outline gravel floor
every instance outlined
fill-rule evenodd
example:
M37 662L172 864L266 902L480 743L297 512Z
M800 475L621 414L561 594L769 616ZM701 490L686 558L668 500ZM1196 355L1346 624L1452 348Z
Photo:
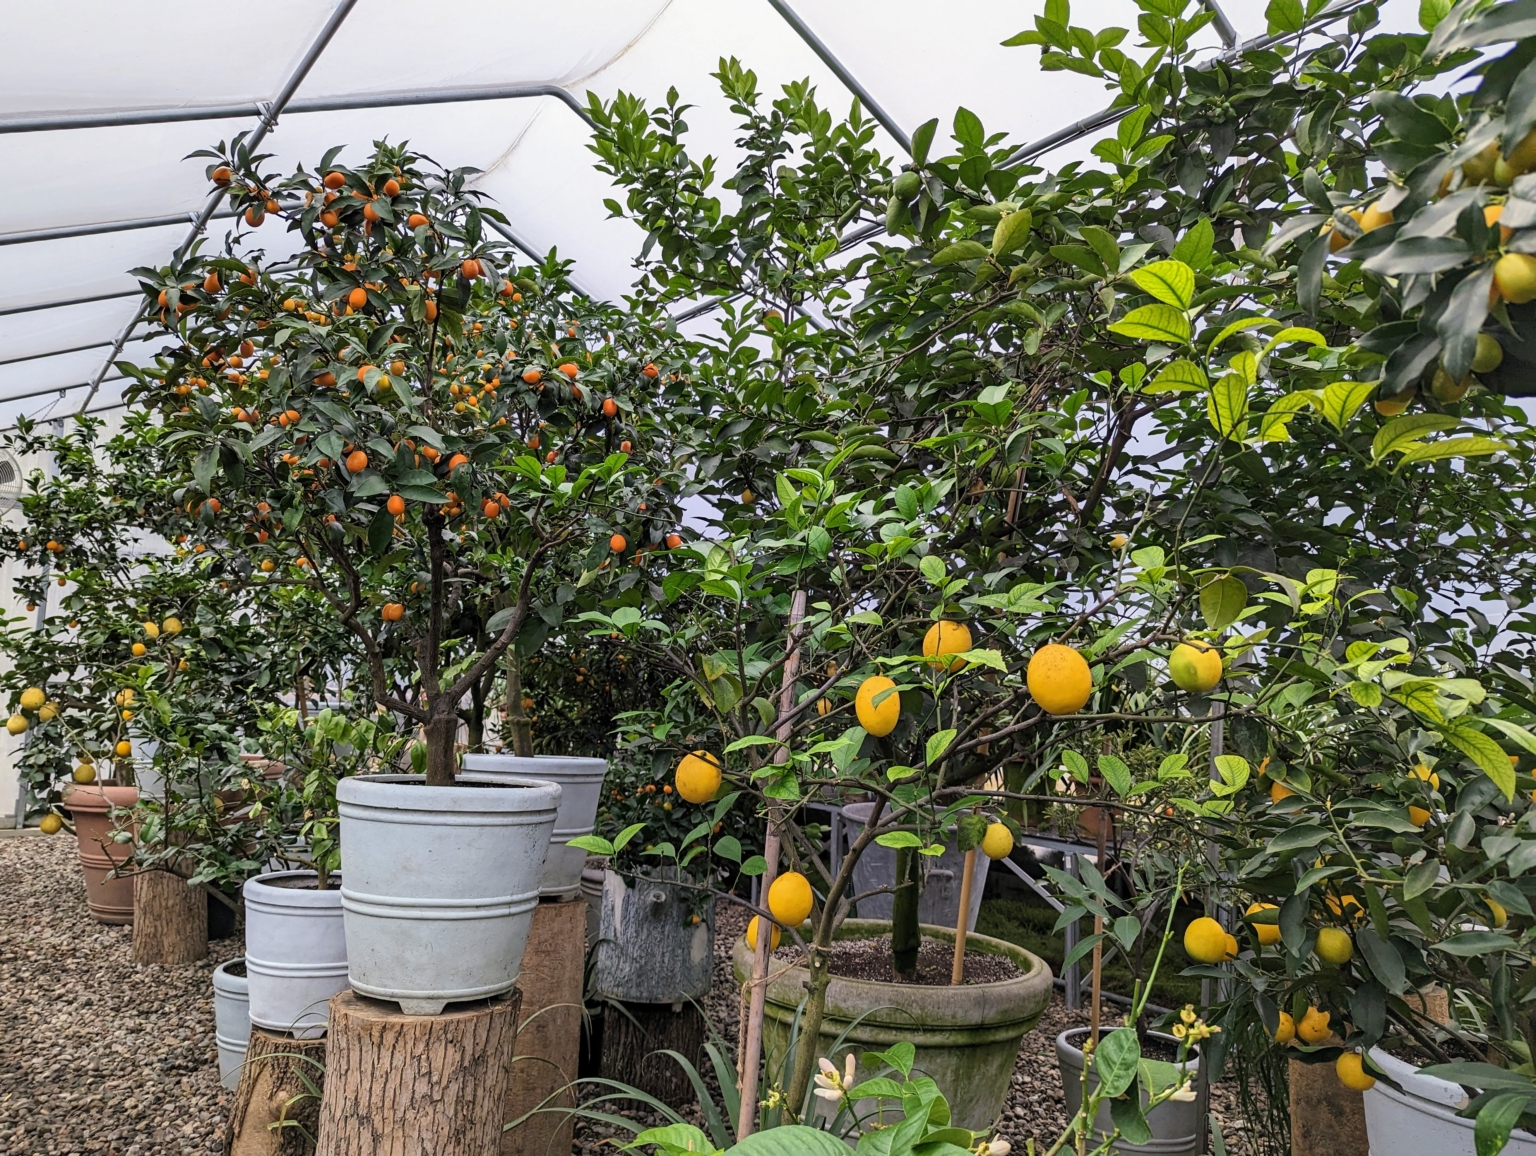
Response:
M240 939L216 941L202 964L170 968L129 963L131 928L99 925L89 918L73 838L30 836L0 838L0 1067L0 1152L24 1156L102 1153L111 1156L163 1156L220 1151L227 1094L218 1085L211 988L212 968L240 951Z

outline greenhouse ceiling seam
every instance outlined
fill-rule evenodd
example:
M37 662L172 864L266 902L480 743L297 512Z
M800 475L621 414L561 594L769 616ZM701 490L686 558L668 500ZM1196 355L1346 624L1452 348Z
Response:
M865 87L785 0L767 0L796 33L892 136L910 157L912 149L911 139L890 114L886 112Z
M127 407L129 403L125 401L119 401L111 404L91 409L83 409L75 412L73 416L79 416L100 414ZM28 416L35 422L54 421L62 422L67 415L51 415ZM13 432L19 428L18 424L14 424L0 428L0 434Z
M93 341L88 344L13 357L0 359L0 366L8 365L37 360L100 348L104 348L112 345L112 339Z
M25 392L7 395L0 395L0 404L4 404L54 394L62 395L75 390L88 387L93 383L89 380L63 385L57 385ZM101 384L106 384L130 379L129 375L121 375L117 377L106 377Z
M294 97L297 90L356 4L358 0L338 0L326 22L274 100L265 105L258 124L243 145L253 153L274 126L278 117ZM133 317L115 341L112 349L94 379L79 412L85 412L113 363L148 310L149 300L146 296L140 303ZM183 243L175 252L173 263L180 260L206 226L226 193L226 187L215 187Z
M136 286L130 289L47 302L0 308L0 317L4 317L26 313L117 299L139 295L143 291Z
M53 228L10 233L0 233L0 247L160 227L189 222L196 223L201 214L192 212L185 212L176 214ZM210 214L208 219L231 218L239 215L239 210L227 209Z
M435 90L402 90L291 100L282 111L287 114L304 114L440 104L481 102L551 96L562 101L590 126L592 121L584 106L567 89L555 84L519 84L515 85L473 86ZM169 107L122 112L73 114L50 117L0 118L0 135L41 131L63 131L88 128L119 127L262 116L265 102L251 102L233 105Z

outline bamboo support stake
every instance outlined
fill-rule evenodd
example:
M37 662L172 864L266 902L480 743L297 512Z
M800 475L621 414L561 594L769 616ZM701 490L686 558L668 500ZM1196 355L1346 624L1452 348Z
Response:
M740 1098L737 1126L737 1141L744 1140L755 1128L768 969L771 952L772 930L765 919L760 926L753 962L744 1054L741 1058ZM789 619L788 655L784 666L779 708L781 718L794 708L794 685L798 675L799 655L799 627L805 613L806 595L802 589L794 593ZM760 905L766 909L768 893L776 877L780 846L780 814L777 804L770 804L768 829L764 847L765 869L761 878ZM788 759L787 741L793 729L787 724L778 728L776 736L781 742L774 755L774 762L783 763Z
M951 985L958 985L963 982L964 964L974 872L977 856L977 849L973 847L965 853L960 895L960 905L957 920L951 980Z
M1101 1007L1102 964L1102 939L1095 941L1092 951L1091 978L1091 1002L1089 1044L1095 1049L1099 1038ZM1098 814L1096 868L1102 878L1104 874L1104 863L1106 851L1106 833L1110 820L1109 807L1100 807ZM1103 915L1095 915L1094 926L1095 935L1102 935L1104 928Z

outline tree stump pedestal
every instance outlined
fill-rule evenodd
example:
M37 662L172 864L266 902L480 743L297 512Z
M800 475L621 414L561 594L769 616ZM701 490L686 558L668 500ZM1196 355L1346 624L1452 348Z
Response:
M1368 1149L1362 1093L1345 1087L1339 1080L1332 1063L1306 1064L1293 1059L1289 1063L1289 1076L1292 1156L1364 1156Z
M208 900L202 888L189 886L185 879L169 870L149 870L138 873L133 880L134 913L131 958L133 962L177 965L191 963L206 958L208 946Z
M327 1060L316 1156L499 1156L519 1003L517 992L491 1000L451 1004L438 1016L413 1016L402 1013L396 1003L368 999L347 990L330 1000Z
M502 1134L500 1156L543 1156L569 1153L573 1142L574 1118L559 1111L538 1111L542 1109L570 1109L576 1106L575 1090L570 1087L578 1077L582 1015L587 904L580 902L546 902L536 908L518 982L522 1002L504 1113L505 1123L528 1118Z
M225 1128L224 1156L312 1156L321 1105L316 1094L323 1083L326 1052L325 1038L302 1040L252 1025L244 1066Z

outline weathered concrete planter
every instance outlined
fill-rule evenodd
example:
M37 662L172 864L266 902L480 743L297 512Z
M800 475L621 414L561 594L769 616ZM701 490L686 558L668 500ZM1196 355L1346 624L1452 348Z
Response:
M920 986L834 977L829 981L818 1055L828 1055L839 1036L846 1042L831 1058L838 1064L849 1051L883 1050L898 1042L911 1042L916 1047L915 1070L933 1078L949 1101L956 1125L978 1130L993 1126L1006 1099L1020 1043L1048 1006L1053 989L1050 965L1032 953L1005 941L974 934L967 937L967 952L1009 957L1024 974L1001 982L955 986ZM786 1057L790 1033L810 975L807 967L795 967L781 973L768 984L764 1024L764 1045L768 1072L779 1073ZM839 940L869 938L891 933L889 922L848 919L838 931ZM743 936L733 948L733 965L738 982L749 978L753 959ZM921 934L929 939L953 944L954 930L925 924Z
M220 1080L224 1087L233 1089L238 1086L248 1046L251 1027L249 1008L248 982L243 957L222 963L213 973L214 1006Z
M423 775L371 775L342 778L337 793L345 876L341 892L351 988L360 995L398 1002L405 1015L439 1015L449 1002L487 999L510 991L516 984L540 890L540 880L562 789L553 782L511 779L440 787L426 785Z
M580 893L582 872L588 855L584 850L567 846L570 839L593 833L607 762L601 759L570 757L521 757L498 754L465 754L459 780L467 782L497 782L538 780L558 783L561 788L560 802L541 881L541 897L545 899L573 899Z
M1201 1152L1201 1123L1207 1112L1208 1091L1202 1087L1193 1101L1166 1101L1146 1116L1154 1138L1146 1144L1117 1143L1113 1150L1123 1156L1184 1156ZM1090 1028L1078 1028L1062 1032L1055 1041L1065 1096L1066 1114L1070 1118L1079 1110L1082 1100L1083 1044L1087 1039ZM1094 1121L1096 1131L1107 1133L1113 1130L1109 1104L1103 1102ZM1198 1049L1192 1049L1185 1066L1192 1074L1199 1071ZM1176 1049L1178 1042L1174 1037L1153 1031L1152 1036ZM1090 1090L1097 1085L1097 1078L1090 1075Z
M114 823L111 814L112 809L132 807L140 797L136 787L94 783L71 786L64 794L63 805L70 811L77 838L79 860L84 878L88 906L93 919L106 924L125 925L133 923L134 881L132 874L113 875L113 871L131 856L132 843L113 843Z
M1379 1079L1363 1096L1370 1156L1475 1156L1474 1121L1455 1114L1469 1102L1462 1086L1418 1072L1414 1066L1373 1047L1370 1059L1404 1089L1400 1093ZM1536 1156L1536 1136L1516 1129L1503 1150L1504 1156Z
M691 922L698 891L664 879L636 879L631 882L609 869L604 876L598 939L594 951L593 991L600 997L638 1003L672 1003L701 998L709 991L713 965L714 897L706 900L698 923Z
M251 878L243 886L246 915L246 963L250 1021L274 1032L290 1032L299 1038L312 1039L326 1034L329 998L346 989L348 965L339 888L317 889L314 871L282 871Z
M957 925L965 855L954 845L947 845L942 855L935 858L919 856L923 872L918 915L920 923L952 927ZM873 844L864 850L854 868L854 894L861 894L894 886L896 870L896 850ZM895 894L887 892L860 899L857 905L857 914L864 919L890 920ZM968 929L974 928L991 862L988 857L978 854L975 866ZM843 819L849 840L855 839L868 820L873 808L873 803L854 803L842 807Z

